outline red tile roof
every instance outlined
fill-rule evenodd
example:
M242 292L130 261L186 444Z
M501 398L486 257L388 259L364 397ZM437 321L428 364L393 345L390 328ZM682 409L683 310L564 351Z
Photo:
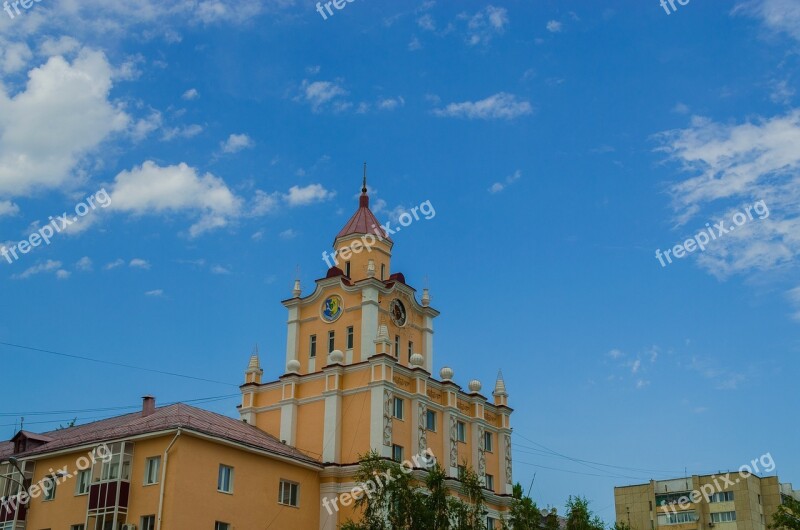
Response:
M391 239L383 228L378 220L369 208L369 196L364 192L359 198L359 207L341 231L337 234L336 239L349 235L356 234L372 234L379 235L390 242Z
M179 428L212 436L303 462L321 466L319 461L284 443L256 427L235 419L180 403L158 408L150 415L143 417L141 411L81 425L38 434L23 432L38 441L50 440L42 445L38 445L32 449L18 454L13 454L14 445L12 441L0 442L0 459L10 456L21 458L48 453L69 448L127 438L134 436Z

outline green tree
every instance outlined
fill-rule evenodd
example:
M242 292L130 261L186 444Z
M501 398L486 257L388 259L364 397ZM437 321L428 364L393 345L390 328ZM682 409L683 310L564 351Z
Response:
M627 523L616 521L611 529L612 530L631 530L631 528Z
M602 520L591 512L589 508L589 501L585 498L578 496L574 497L570 496L567 502L567 517L566 530L604 530L604 524Z
M514 484L512 495L512 501L509 513L509 523L514 530L540 530L543 521L541 512L534 501L529 497L523 494L523 489L520 483Z
M783 496L783 502L778 508L772 519L772 523L769 527L774 530L800 530L800 501L788 496Z
M544 518L544 526L543 524L545 530L560 530L560 523L556 508L551 508L548 514Z

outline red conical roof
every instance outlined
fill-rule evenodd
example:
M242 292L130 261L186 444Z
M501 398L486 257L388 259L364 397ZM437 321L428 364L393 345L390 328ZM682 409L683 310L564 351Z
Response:
M365 186L359 199L359 207L351 218L337 235L336 239L350 235L357 234L372 234L379 235L386 240L391 241L386 232L381 226L381 224L369 208L369 199Z

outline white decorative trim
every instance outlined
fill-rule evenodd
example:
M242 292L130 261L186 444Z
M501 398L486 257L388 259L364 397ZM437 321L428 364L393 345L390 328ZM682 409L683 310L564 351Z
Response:
M391 447L392 443L392 415L393 396L392 391L385 389L384 392L384 401L383 424L383 445L386 446Z
M450 467L457 467L458 463L458 449L457 416L451 413L450 418Z
M509 485L513 485L512 474L512 466L511 443L511 437L508 433L504 435L505 441L505 457L506 479L506 483Z

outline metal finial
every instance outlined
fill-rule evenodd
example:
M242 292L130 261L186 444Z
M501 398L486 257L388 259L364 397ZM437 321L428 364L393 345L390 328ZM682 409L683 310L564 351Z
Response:
M364 172L363 176L362 193L366 194L367 192L367 164L368 163L364 162Z

